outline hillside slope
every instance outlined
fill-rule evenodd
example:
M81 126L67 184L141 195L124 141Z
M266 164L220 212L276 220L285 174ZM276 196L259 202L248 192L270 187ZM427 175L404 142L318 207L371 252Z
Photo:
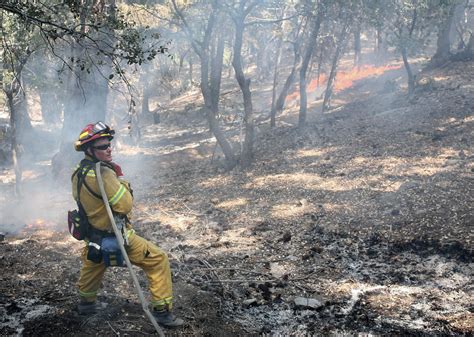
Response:
M287 335L292 333L367 332L390 334L469 334L474 332L472 304L473 249L472 234L474 190L474 128L474 63L458 62L420 75L415 100L408 103L403 88L404 70L396 70L357 83L334 98L334 110L321 114L317 102L311 107L309 124L303 133L295 128L296 112L290 107L279 119L277 128L272 130L263 123L259 124L254 165L249 170L225 172L219 166L218 151L198 112L192 121L173 113L162 118L162 124L146 126L141 147L123 146L117 156L135 190L134 224L138 232L153 240L169 252L174 272L177 311L188 321L186 327L177 333L214 336L269 332ZM103 295L115 308L87 320L74 314L75 296L74 284L78 274L77 258L81 244L50 228L39 230L33 227L0 242L0 265L3 271L0 281L0 311L5 320L0 324L0 333L9 334L24 328L23 335L114 335L118 332L136 336L154 331L144 317L126 273L115 270L108 272ZM186 104L198 104L195 97L173 101L167 108L187 117ZM263 107L268 97L254 97ZM238 134L233 142L238 146Z

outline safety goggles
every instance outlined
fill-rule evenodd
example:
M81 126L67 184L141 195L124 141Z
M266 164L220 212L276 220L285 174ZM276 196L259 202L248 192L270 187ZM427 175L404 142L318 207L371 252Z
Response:
M99 146L92 146L93 149L102 150L106 150L111 147L111 145L109 142L108 144L104 144Z

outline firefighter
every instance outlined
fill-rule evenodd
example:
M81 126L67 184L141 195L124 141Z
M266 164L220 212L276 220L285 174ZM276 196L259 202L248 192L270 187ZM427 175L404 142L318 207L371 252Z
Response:
M123 177L120 167L112 161L111 141L114 135L114 131L101 121L95 124L89 124L83 129L75 143L75 150L85 152L85 157L76 169L72 177L73 197L82 207L90 224L86 240L87 244L82 253L82 267L77 285L79 290L80 300L78 310L80 314L92 314L103 308L104 304L96 301L98 292L107 266L101 256L100 244L104 237L114 236L112 226L102 199L93 167L97 162L101 161L101 172L107 197L117 223L122 222L122 232L127 243L126 249L131 263L142 268L146 274L152 299L153 314L158 323L166 327L175 327L183 325L183 320L172 314L172 286L171 273L167 254L155 245L136 234L126 216L131 212L133 197L130 185Z

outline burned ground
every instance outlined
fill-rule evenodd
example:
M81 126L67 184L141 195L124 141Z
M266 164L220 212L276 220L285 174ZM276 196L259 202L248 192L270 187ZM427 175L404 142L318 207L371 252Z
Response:
M189 104L199 104L198 97L189 94L172 101L161 124L144 127L141 147L123 145L116 154L135 190L134 224L137 232L157 243L169 253L175 280L176 311L188 322L182 330L166 332L170 335L203 335L214 336L271 333L286 335L302 333L448 334L469 335L474 331L473 292L473 249L472 234L474 190L473 115L474 63L460 62L421 74L415 99L409 103L402 88L403 70L396 70L359 82L336 97L333 110L322 114L317 103L311 107L310 121L303 133L295 127L296 108L290 108L280 117L278 127L272 131L263 120L258 126L254 164L250 169L227 172L221 168L219 152L198 113L185 120ZM144 335L153 333L153 327L143 315L128 274L124 269L108 271L100 298L110 303L104 313L88 318L81 317L75 312L76 296L74 285L79 273L79 253L82 245L58 229L59 220L43 220L41 230L35 224L8 233L0 244L1 334L45 335ZM51 212L71 206L66 178L63 183L54 182ZM2 174L2 197L14 190L6 169ZM30 190L39 194L35 184L49 175L32 175ZM228 134L235 134L234 143L238 147L238 132L229 127ZM255 98L264 107L267 97ZM3 198L5 215L9 200ZM144 275L140 274L141 285L146 286Z

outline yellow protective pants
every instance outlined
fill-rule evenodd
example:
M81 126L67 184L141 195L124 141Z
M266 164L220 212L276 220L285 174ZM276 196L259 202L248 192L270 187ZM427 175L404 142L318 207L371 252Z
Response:
M165 252L152 243L133 233L129 238L129 244L127 251L131 263L143 269L148 279L150 292L152 296L151 305L156 308L171 307L172 303L172 285L170 268L168 258ZM82 301L92 302L96 300L98 291L101 285L106 268L104 262L99 263L95 263L87 259L88 249L86 245L82 253L82 258L83 264L77 285L79 289L79 294Z

